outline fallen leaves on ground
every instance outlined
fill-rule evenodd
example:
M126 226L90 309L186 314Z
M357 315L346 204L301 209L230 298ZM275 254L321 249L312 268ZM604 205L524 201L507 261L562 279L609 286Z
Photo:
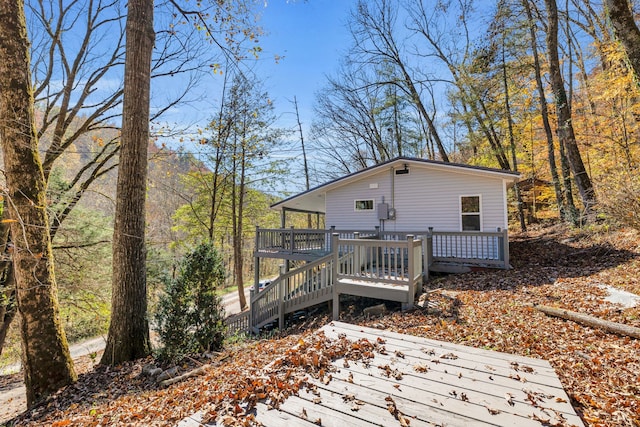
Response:
M403 313L394 312L366 320L357 306L343 313L345 320L367 326L525 356L547 359L555 369L574 407L587 426L640 426L640 340L615 335L543 314L532 308L532 304L543 304L582 312L608 320L640 327L640 307L626 309L603 301L606 292L600 285L608 285L640 295L640 237L637 232L623 230L605 233L568 231L560 227L552 227L512 236L511 259L514 269L508 271L490 270L433 278L428 288L438 290L431 293L428 308ZM212 364L205 374L162 389L141 373L146 359L114 368L98 367L81 377L77 383L65 388L42 405L18 417L14 422L20 426L59 425L174 425L183 418L201 410L206 419L217 419L225 425L256 425L250 410L258 400L275 408L289 396L308 386L308 377L330 382L333 368L331 361L340 358L365 362L384 349L384 342L329 340L315 330L329 321L326 311L291 327L279 336L241 343L227 349L228 358ZM389 401L389 409L401 424L409 425L409 420ZM395 374L384 366L377 367L391 376ZM428 369L415 365L417 371ZM508 403L512 396L504 395Z

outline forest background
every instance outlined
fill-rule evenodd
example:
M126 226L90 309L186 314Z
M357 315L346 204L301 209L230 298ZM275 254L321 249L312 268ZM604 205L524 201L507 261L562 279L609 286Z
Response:
M255 65L265 31L256 18L263 2L246 0L205 6L193 14L177 1L155 3L156 40L152 65L152 100L147 193L147 279L152 311L164 277L171 276L182 256L203 239L214 242L225 262L227 287L241 289L252 274L251 256L255 226L278 227L280 218L267 207L280 197L400 155L520 171L523 179L510 196L512 226L522 228L537 221L565 221L575 226L588 226L596 221L640 227L639 136L639 87L627 54L616 37L604 4L575 0L535 2L525 0L410 2L383 0L356 2L344 20L352 40L315 100L313 123L306 129L300 121L296 99L287 101L294 125L284 125ZM111 246L122 109L126 11L118 1L45 1L26 1L39 154L43 164L63 328L71 342L106 332L109 323L111 292ZM0 305L0 366L19 357L15 296L10 270L11 255L6 207L2 233L4 250ZM166 120L166 115L213 93L208 123L202 126ZM299 227L324 226L299 217Z

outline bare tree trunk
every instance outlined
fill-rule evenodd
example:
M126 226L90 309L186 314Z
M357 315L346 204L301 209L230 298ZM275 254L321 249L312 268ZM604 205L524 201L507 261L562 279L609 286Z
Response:
M450 161L443 143L433 120L429 115L424 106L417 90L403 63L398 59L398 65L403 75L405 84L413 102L427 125L431 135L438 149L439 154L443 162L448 162Z
M247 132L243 130L243 134L239 137L243 139L239 152L238 148L237 135L234 144L232 174L233 178L231 194L232 200L232 238L234 263L234 270L235 282L238 288L240 310L244 310L247 306L246 297L244 293L244 283L243 268L244 264L243 249L243 220L242 222L245 187L245 172L246 150L244 140Z
M565 200L564 200L555 158L555 150L553 138L553 134L549 120L548 108L541 73L541 69L537 47L537 40L535 26L529 2L531 0L522 0L529 22L529 26L536 81L539 97L540 108L547 144L547 156L559 214L561 220L565 220Z
M147 311L145 224L145 206L149 125L150 80L151 60L155 35L153 27L153 0L130 0L128 4L126 49L121 150L118 175L113 245L112 310L108 337L101 363L113 365L146 356L151 352Z
M549 60L550 77L556 103L556 111L558 118L558 136L566 151L568 161L586 213L590 214L596 202L596 196L590 179L585 168L575 137L569 102L564 86L558 54L558 14L556 0L545 0L548 14L547 45L547 52Z
M408 68L401 56L399 45L396 43L393 32L393 22L397 14L394 3L388 0L380 0L373 3L372 10L367 7L371 4L360 0L357 6L357 21L361 27L361 31L366 32L366 36L373 40L376 47L367 52L369 56L383 58L398 69L401 74L401 79L393 83L408 95L418 111L420 115L427 125L442 161L449 162L449 158L433 119L427 111L414 80L411 76Z
M302 129L302 125L300 121L298 106L296 97L294 95L294 103L297 122L300 138L303 157L303 162L305 177L306 190L310 190L310 180L309 171L306 152L304 142L304 138ZM307 214L307 228L310 229L312 228L312 221L311 214Z
M629 62L633 69L637 80L640 80L640 30L635 22L628 0L606 0L607 12L616 36L620 41L627 55Z
M76 376L68 348L65 334L60 321L52 251L48 225L45 178L38 154L37 139L34 123L34 104L27 33L24 11L24 3L20 1L1 1L0 6L0 108L0 139L3 151L7 189L6 197L11 221L11 234L13 238L13 265L15 274L17 307L21 315L20 327L22 340L24 376L29 406L75 380Z
M232 124L229 118L225 117L227 86L229 75L226 73L223 81L222 93L218 117L214 127L216 139L210 142L214 147L215 151L213 158L213 168L212 175L210 208L208 234L210 242L214 243L215 225L217 217L222 205L222 200L225 193L225 183L226 177L223 173L223 163L227 148L230 131Z
M516 146L513 128L513 120L510 108L510 99L506 65L504 39L502 42L502 69L503 85L505 93L505 108L507 117L508 131L512 161L512 169L515 173L518 171L516 151ZM518 183L516 182L514 186L514 189L518 206L518 213L521 230L523 232L527 231L524 212L523 202Z

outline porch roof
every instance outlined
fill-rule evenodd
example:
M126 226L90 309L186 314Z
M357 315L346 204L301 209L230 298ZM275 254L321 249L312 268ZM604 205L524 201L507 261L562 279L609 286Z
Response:
M325 202L325 196L327 191L346 185L353 181L373 175L384 169L403 169L406 164L409 168L414 166L436 170L447 170L471 176L492 176L504 180L510 186L519 180L520 173L498 169L470 165L407 157L398 157L382 163L348 174L282 200L271 205L271 209L302 212L319 213L326 213Z

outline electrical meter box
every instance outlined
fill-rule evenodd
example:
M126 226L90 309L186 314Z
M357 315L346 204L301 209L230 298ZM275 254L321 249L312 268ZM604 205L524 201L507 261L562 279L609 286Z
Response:
M381 203L377 205L378 219L381 220L395 220L396 216L396 211L394 208L390 208L388 203Z
M386 203L381 203L377 205L378 219L381 220L385 220L389 219L389 205Z

